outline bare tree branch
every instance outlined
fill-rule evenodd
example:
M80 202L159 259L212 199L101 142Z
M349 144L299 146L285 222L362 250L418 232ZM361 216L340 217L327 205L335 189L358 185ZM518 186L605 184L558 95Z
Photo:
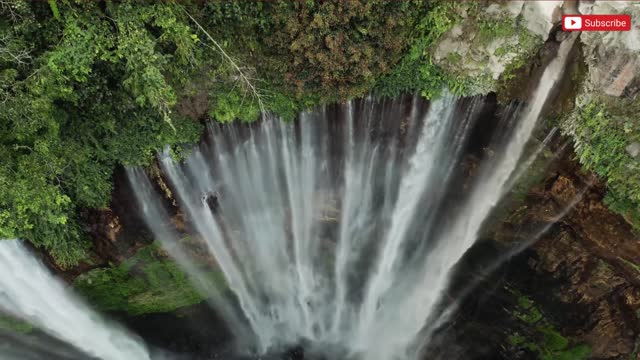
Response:
M16 63L18 65L23 65L27 63L31 60L30 50L25 48L20 48L12 49L11 38L7 36L0 36L0 59L6 58L8 61Z
M241 67L236 63L232 57L228 55L220 45L199 23L185 8L181 6L182 9L192 22L197 26L199 30L203 32L206 36L214 45L216 49L222 56L237 72L240 78L245 84L251 92L253 97L257 100L260 109L264 114L265 110L264 105L260 94L257 89L251 81L249 77L245 74Z
M21 20L22 16L14 9L17 5L17 1L13 0L0 0L0 10L2 10L2 12L6 12L9 18L13 24L15 24Z

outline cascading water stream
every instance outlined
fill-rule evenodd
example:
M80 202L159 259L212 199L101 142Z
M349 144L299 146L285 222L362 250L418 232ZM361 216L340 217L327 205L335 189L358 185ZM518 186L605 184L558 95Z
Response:
M464 206L460 207L451 222L446 226L446 230L435 239L436 245L425 258L421 276L414 280L425 286L412 286L409 293L405 293L398 297L401 301L394 303L394 307L400 309L413 309L412 313L399 313L389 317L388 322L381 322L369 328L374 330L387 328L401 330L388 333L378 330L379 340L371 341L366 351L374 359L391 359L404 349L409 349L414 338L425 326L424 320L434 315L435 307L442 293L447 287L451 270L469 248L473 245L484 222L490 212L507 190L508 181L516 168L525 146L533 131L549 95L562 75L570 51L577 36L573 34L561 44L558 54L546 68L530 103L520 118L505 144L497 152L497 159L484 163L480 173ZM378 346L383 340L387 343ZM394 347L388 344L395 341Z
M127 173L148 226L211 299L236 333L253 334L255 350L260 352L304 341L324 352L371 360L417 358L421 340L435 314L436 306L449 281L450 271L473 244L489 213L511 185L517 164L551 90L561 75L575 36L562 42L558 56L547 67L529 106L500 132L497 155L484 160L469 187L455 204L449 204L446 195L449 190L470 130L482 105L478 100L466 105L448 94L430 104L428 111L418 97L411 99L409 106L401 99L378 102L371 98L305 114L296 123L285 123L266 115L256 126L210 125L208 142L196 150L183 165L175 162L166 153L160 157L161 168L197 238L206 246L234 296L224 296L191 259L180 238L186 237L171 227L170 216L143 170L129 168Z
M71 294L62 282L57 279L17 240L0 240L0 310L11 315L29 322L52 336L68 343L92 357L105 360L148 360L150 357L145 346L133 335L121 328L103 319L88 306Z

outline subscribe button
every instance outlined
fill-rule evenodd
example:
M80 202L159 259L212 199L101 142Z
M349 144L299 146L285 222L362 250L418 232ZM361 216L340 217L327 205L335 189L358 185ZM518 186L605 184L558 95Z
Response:
M631 27L631 15L563 15L562 24L562 29L565 31L630 31Z

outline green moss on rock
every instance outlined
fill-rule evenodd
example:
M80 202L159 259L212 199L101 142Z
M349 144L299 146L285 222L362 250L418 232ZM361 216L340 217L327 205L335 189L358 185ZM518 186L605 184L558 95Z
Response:
M508 336L507 341L510 346L524 350L536 354L540 360L585 360L589 358L591 351L590 346L583 344L574 344L557 329L549 319L545 318L544 314L535 302L515 289L507 288L507 290L517 297L517 305L511 312L520 330Z
M448 11L460 15L448 15L452 19L450 27L431 51L435 63L443 69L448 79L455 79L454 86L458 86L462 94L468 95L493 91L515 77L516 71L531 62L543 43L542 38L530 32L522 23L521 16L517 16L508 9L508 5L495 3L489 7L479 6L472 2L459 4Z
M579 100L575 110L563 123L563 128L565 132L573 137L576 153L581 164L587 169L595 172L607 181L608 191L605 202L611 209L623 215L636 229L640 229L640 160L632 157L626 150L632 143L640 141L636 118L640 108L640 103L624 99L616 99L608 97L600 97L589 94L583 94Z
M77 290L92 304L104 311L119 311L134 315L161 312L169 312L181 307L197 304L205 299L194 287L187 277L172 260L162 253L161 249L153 244L139 250L134 256L115 267L95 269L78 277L74 283ZM221 274L216 271L209 271L210 275L215 279L216 283L224 284Z

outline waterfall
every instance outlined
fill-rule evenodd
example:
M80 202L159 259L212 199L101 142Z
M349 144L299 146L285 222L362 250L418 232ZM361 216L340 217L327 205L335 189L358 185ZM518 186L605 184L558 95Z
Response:
M19 240L0 240L0 310L11 315L29 322L50 335L68 343L89 355L104 360L141 360L150 359L145 346L132 335L123 329L103 319L88 306L77 298L37 260L27 250ZM13 356L11 352L3 350L2 356Z
M530 103L516 122L515 128L508 132L505 142L496 153L496 158L484 163L479 175L472 188L471 194L464 205L460 207L455 215L446 226L446 230L441 233L435 241L437 245L428 254L421 265L420 274L413 285L405 292L398 296L399 301L392 304L397 309L412 309L412 312L400 312L391 315L386 319L369 328L378 335L367 334L366 351L370 359L392 359L401 351L409 348L414 340L410 335L419 334L425 325L424 320L432 318L438 300L448 284L450 271L477 239L478 233L490 212L507 190L510 178L516 168L525 146L533 131L549 95L562 75L569 53L577 36L574 34L561 44L558 54L546 68L533 95ZM395 329L388 332L380 329Z
M456 177L470 132L483 105L481 97L466 103L447 93L427 106L419 97L379 100L368 98L301 114L298 120L289 124L266 114L255 125L210 124L207 140L182 163L175 162L166 150L158 157L162 172L182 213L188 218L188 234L173 227L169 210L143 170L129 167L127 173L147 226L227 321L229 328L259 353L300 342L342 358L377 360L417 358L437 316L437 305L447 287L451 271L475 241L488 215L512 184L521 155L553 88L561 75L575 35L561 43L558 56L547 66L529 104L523 111L507 113L493 145L496 154L484 157L475 174L463 186ZM214 267L223 273L230 295L209 277L202 265L193 260L183 238L189 236L198 240L214 260Z

